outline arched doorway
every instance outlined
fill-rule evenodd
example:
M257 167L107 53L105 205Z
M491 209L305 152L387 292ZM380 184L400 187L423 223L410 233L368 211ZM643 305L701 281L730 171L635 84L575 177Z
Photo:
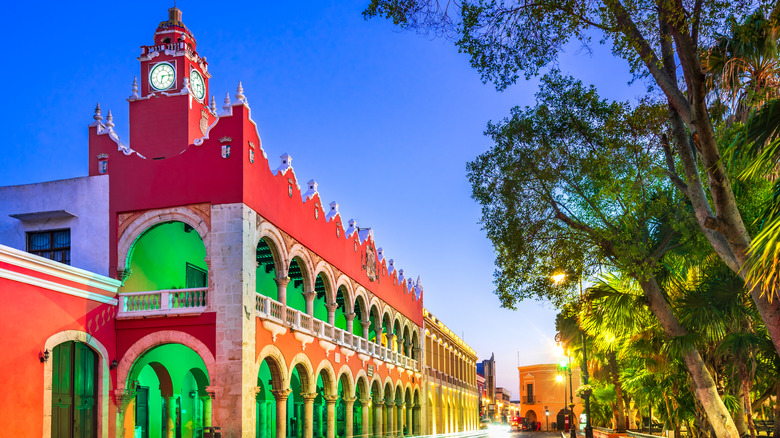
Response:
M88 345L75 341L69 341L56 345L52 351L52 396L51 437L56 438L89 438L98 436L97 421L98 356Z
M573 417L573 412L569 409L561 409L558 413L556 419L557 426L557 430L566 430L565 426L567 416L571 422Z
M188 224L174 221L154 225L143 233L133 244L129 256L130 276L124 281L124 292L130 292L206 288L208 284L208 268L205 261L206 253L204 244L199 234ZM182 295L181 300L189 298Z
M135 388L134 410L135 426L132 433L143 438L159 438L173 435L184 438L194 438L202 435L203 428L211 424L211 400L206 391L210 379L202 358L193 350L182 344L171 343L157 346L144 353L135 361L129 376L129 380Z

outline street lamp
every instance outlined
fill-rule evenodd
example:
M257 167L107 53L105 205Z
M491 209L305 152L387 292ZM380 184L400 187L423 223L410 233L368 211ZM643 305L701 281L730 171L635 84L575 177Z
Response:
M582 351L583 359L581 367L582 367L582 376L584 385L588 385L589 381L589 377L587 361L587 341L584 331L580 330L580 333L582 341ZM593 431L591 422L590 407L590 392L586 391L583 394L585 407L586 421L585 434L585 438L593 438ZM559 285L565 280L565 273L556 273L551 276L551 280L557 285ZM582 284L582 280L580 277L579 281L580 303L583 299ZM572 437L576 436L573 432Z

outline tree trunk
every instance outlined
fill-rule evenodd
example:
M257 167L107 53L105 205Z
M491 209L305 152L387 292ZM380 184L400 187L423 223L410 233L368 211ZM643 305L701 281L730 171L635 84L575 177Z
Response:
M693 382L693 393L703 409L716 437L721 438L738 438L739 434L733 421L720 396L717 391L715 383L709 371L699 353L695 348L687 348L682 351L684 362ZM671 309L654 277L646 279L638 279L648 301L648 306L658 320L660 325L666 334L671 337L679 337L687 335L687 331L679 322Z
M616 429L621 430L626 429L625 412L622 387L619 377L619 370L615 352L610 352L608 356L609 368L610 376L615 389L616 398L615 407L613 410L614 420L615 418Z
M776 386L776 394L774 410L774 423L773 438L780 438L780 380Z
M750 432L751 438L756 438L756 431L752 416L752 407L750 397L750 379L746 362L742 354L737 357L738 365L738 370L741 387L742 399L743 406L747 420L748 426Z
M734 418L736 426L740 436L747 436L749 433L749 429L746 421L745 420L746 417L744 409L744 389L740 383L737 393L737 397L739 401L742 408L738 414Z

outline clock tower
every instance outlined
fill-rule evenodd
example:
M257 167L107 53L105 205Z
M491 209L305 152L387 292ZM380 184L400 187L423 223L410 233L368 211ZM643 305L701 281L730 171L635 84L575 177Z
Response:
M141 46L140 65L141 71L130 99L130 143L134 149L150 159L163 159L177 156L196 140L205 136L207 129L217 117L208 104L208 83L210 76L206 58L199 55L196 49L196 40L192 33L182 21L182 11L174 7L168 10L168 19L160 23L155 31L153 45Z

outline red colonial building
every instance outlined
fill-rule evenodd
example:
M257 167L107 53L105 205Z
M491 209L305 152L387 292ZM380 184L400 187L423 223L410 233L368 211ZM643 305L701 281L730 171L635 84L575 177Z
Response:
M223 437L305 438L394 437L428 434L422 350L424 320L422 283L405 277L375 244L372 231L342 219L335 201L325 205L313 180L300 188L288 154L271 164L267 157L240 82L234 97L227 96L219 108L210 93L208 63L198 52L195 37L183 23L181 11L174 7L156 29L150 45L141 47L139 72L129 99L129 141L123 142L114 130L113 116L97 107L89 128L89 176L67 180L0 188L0 298L4 303L0 326L6 334L0 346L0 367L13 377L0 397L0 423L6 436L99 437L202 437L219 427ZM476 425L476 402L473 409L464 407L465 420L453 432ZM473 357L463 367L473 368Z

